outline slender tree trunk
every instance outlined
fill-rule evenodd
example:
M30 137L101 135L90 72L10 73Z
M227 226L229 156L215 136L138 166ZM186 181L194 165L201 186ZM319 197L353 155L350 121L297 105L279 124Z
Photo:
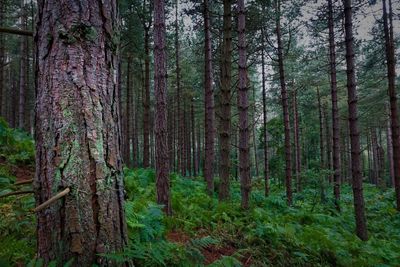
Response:
M254 86L252 91L253 93L253 98L254 102L253 106L253 110L252 129L252 137L253 143L254 157L255 173L256 177L259 177L259 167L257 149L257 145L256 128L256 124L257 120L256 115L256 100L255 89Z
M340 161L340 133L339 112L338 105L337 88L336 65L335 35L334 31L334 27L333 10L332 0L328 0L328 13L329 35L329 51L330 73L331 94L332 110L332 146L333 168L334 174L333 178L334 184L334 189L335 205L337 210L340 211L340 182L341 178L340 176L341 172Z
M191 101L191 135L192 141L191 158L193 165L193 176L197 176L198 172L198 167L196 159L196 141L195 122L194 103L194 98L192 98Z
M213 87L212 52L211 35L210 28L209 5L208 0L204 0L204 20L205 42L205 80L204 78L205 86L204 98L205 106L205 148L204 171L204 176L207 183L207 191L210 195L214 192L213 175L214 151L214 138L215 134L214 123L214 104Z
M387 154L389 165L389 174L391 183L391 187L392 185L394 188L395 182L394 168L393 151L393 145L391 128L390 121L390 114L387 121L387 131L386 129L387 137Z
M372 183L376 185L378 184L378 177L379 169L378 171L379 166L378 159L378 146L377 141L376 130L375 128L371 128L370 131L372 148L373 162L373 172Z
M318 102L319 120L319 130L320 148L320 164L322 169L325 168L325 164L324 160L325 156L324 151L325 150L324 148L323 129L323 115L322 111L321 98L320 94L319 87L317 87L317 96Z
M356 82L353 43L352 6L351 0L344 0L345 30L346 57L347 75L348 102L349 116L349 125L351 148L352 183L355 210L356 230L357 236L362 240L368 240L366 217L365 216L365 208L363 192L363 184L360 166L360 141L358 123L357 98Z
M326 148L326 160L327 160L326 164L326 168L330 170L332 170L332 166L331 147L332 149L331 142L331 133L329 125L328 110L327 106L325 105L324 104L323 110L325 122L324 124L325 128L325 132ZM329 183L332 183L332 175L329 175L328 178Z
M122 250L127 243L127 238L124 213L123 181L120 139L118 104L119 100L117 79L118 59L114 50L108 45L115 42L113 35L117 36L117 2L110 0L99 1L89 0L77 3L70 1L68 10L60 1L47 1L39 0L38 7L36 42L37 75L36 132L36 173L34 181L36 204L41 204L59 192L69 187L70 192L66 196L37 213L37 238L38 258L43 259L45 266L54 259L60 265L74 257L74 266L90 266L94 263L100 266L112 266L116 263L101 256L102 253L109 253Z
M231 75L232 64L232 0L224 0L223 3L224 14L223 19L223 37L221 63L221 81L220 104L220 118L219 133L220 145L219 174L220 178L219 199L224 201L230 197L230 175L231 163L230 159L231 125L231 86L232 74Z
M131 91L131 64L132 60L131 56L128 56L127 67L127 71L126 75L127 79L126 90L126 110L124 135L123 139L125 140L124 145L123 152L124 150L124 163L129 167L131 167L130 156L130 132L131 134L130 127L130 123L132 115L131 112L131 102L132 98Z
M197 151L196 160L198 168L198 174L201 175L202 165L202 157L201 159L202 151L202 146L201 139L202 141L201 135L201 131L200 122L198 122L197 131Z
M292 182L291 153L290 127L289 111L288 98L286 86L284 66L284 60L282 40L281 34L280 17L280 0L275 0L276 12L276 31L278 47L278 55L279 71L281 90L281 97L283 113L284 124L285 140L285 163L286 161L285 174L286 188L287 202L289 206L292 204Z
M132 116L131 114L132 120L132 132L131 136L132 144L132 163L131 167L136 168L138 163L137 160L137 153L138 155L137 148L138 150L137 141L138 136L137 119L137 104L138 102L136 101L138 96L136 87L137 88L139 88L139 86L137 86L137 81L135 86L135 81L136 80L132 79L132 89L131 93L132 99L131 97L132 109Z
M297 97L297 90L293 90L293 104L294 124L294 141L296 150L295 157L295 166L296 180L297 192L299 192L302 190L301 171L301 154L299 124L298 106Z
M393 155L394 177L396 197L397 210L400 211L400 131L398 115L398 111L396 90L396 86L395 82L396 78L396 67L395 48L393 32L392 5L391 0L389 0L389 17L386 9L386 0L383 0L383 15L384 27L386 50L387 69L388 83L388 87L390 103L391 130L392 132Z
M241 205L243 209L249 209L249 199L251 188L250 166L249 143L249 130L248 111L249 103L248 99L247 70L246 46L245 23L245 7L244 0L238 0L237 4L238 12L238 38L239 60L239 78L238 91L239 129L239 171L241 186L241 192L242 198Z
M145 90L143 98L143 167L147 169L150 165L150 51L149 28L146 28L145 31L144 41L145 53Z
M154 90L156 103L155 118L155 127L154 129L156 137L156 175L157 197L157 203L164 205L164 210L167 215L172 215L170 196L169 171L167 126L167 86L166 41L165 12L165 4L163 0L154 0Z
M5 96L4 87L4 78L5 78L4 74L5 54L5 46L4 35L0 33L0 117L4 117L4 98L5 100L4 94ZM5 5L4 0L0 0L0 25L3 25L5 10Z
M28 57L27 52L28 54L28 40L26 36L21 36L20 45L20 69L19 84L20 82L19 89L19 94L18 127L21 129L25 129L25 112L27 84L27 79ZM20 6L21 8L21 28L26 31L27 25L27 14L25 8L24 0L21 0Z
M263 109L263 123L264 133L263 137L264 141L264 174L265 192L265 196L268 196L269 194L270 189L269 180L270 179L269 174L268 142L267 120L267 113L266 92L266 84L265 63L265 40L264 31L263 27L261 28L262 32L262 48L261 52L262 68L262 87Z

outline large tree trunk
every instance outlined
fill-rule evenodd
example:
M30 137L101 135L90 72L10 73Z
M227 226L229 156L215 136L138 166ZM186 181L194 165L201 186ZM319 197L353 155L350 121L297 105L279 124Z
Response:
M219 174L220 178L219 197L220 200L225 200L229 198L230 194L230 175L231 163L230 159L231 137L231 86L232 74L231 75L232 62L232 0L224 0L223 3L223 37L221 61L221 78L220 107L220 122L219 126L220 148L220 159Z
M281 34L280 17L280 0L275 0L276 16L276 31L278 47L278 55L279 73L281 89L281 97L283 113L284 124L285 140L285 165L286 163L285 172L286 192L287 198L287 202L289 206L292 204L292 178L291 155L290 125L289 116L288 96L286 86L284 66L284 60L282 40Z
M204 170L204 176L207 183L207 193L212 194L214 190L213 177L214 149L214 138L215 134L214 125L214 104L213 87L212 54L211 35L210 28L209 5L208 0L204 0L204 20L205 42L205 81L204 79L205 87L204 97L205 107L205 147Z
M41 204L62 190L69 188L70 193L48 207L38 212L37 235L38 258L44 259L46 265L53 260L57 260L60 264L74 257L73 266L90 266L94 263L101 266L116 265L112 261L104 258L98 254L122 250L127 241L123 204L123 188L118 105L119 100L117 78L118 61L115 48L118 44L115 40L117 25L117 4L114 0L70 2L67 10L61 1L39 1L38 2L38 17L36 37L37 59L37 77L36 130L36 173L34 181L36 204Z
M336 66L336 58L335 41L334 26L333 11L332 0L328 0L328 13L329 35L329 52L330 74L331 93L332 111L332 149L333 165L334 177L333 175L334 189L335 205L337 210L340 210L340 182L341 178L340 176L341 172L340 163L340 132L339 113L338 104L337 89Z
M262 40L261 58L262 64L262 88L263 110L263 123L264 133L263 137L264 145L264 174L265 192L265 196L269 195L270 188L269 183L269 178L268 145L268 139L267 122L266 89L266 84L265 63L265 40L264 31L263 27L261 28L262 32L261 36Z
M383 0L383 15L384 27L386 50L387 69L388 83L388 87L390 102L391 132L392 131L393 156L394 176L395 188L396 196L397 210L400 211L400 131L398 115L396 88L395 82L396 78L395 49L394 39L393 32L392 5L391 0L389 0L389 16L387 15L386 4L386 0Z
M238 0L237 4L238 6L238 38L239 60L239 75L238 92L239 130L239 171L241 186L241 194L242 198L241 205L243 209L248 209L249 205L249 199L251 188L250 166L249 143L249 133L248 110L249 105L248 96L247 73L246 45L245 24L245 7L244 0Z
M156 175L157 197L157 203L163 205L165 213L168 215L172 214L170 197L168 149L167 124L167 80L166 47L165 6L164 0L154 0L154 80L155 98L156 102L155 119L155 127L154 127L156 142Z
M354 57L355 57L354 53L353 42L352 7L351 0L344 0L345 30L346 60L348 99L349 121L350 140L351 148L352 184L355 210L356 232L358 237L362 240L368 240L366 217L365 214L365 208L363 192L363 182L360 165L360 141L358 123L357 98L356 81Z

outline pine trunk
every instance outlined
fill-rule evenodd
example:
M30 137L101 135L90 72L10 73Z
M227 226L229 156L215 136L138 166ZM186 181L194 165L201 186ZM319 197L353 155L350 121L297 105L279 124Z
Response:
M154 90L156 103L155 110L154 133L155 131L155 145L156 153L155 157L157 197L157 203L163 205L164 210L167 215L172 215L170 196L169 171L168 148L167 125L167 86L166 41L165 10L165 4L163 0L154 0Z
M383 17L385 38L386 50L387 69L388 83L388 88L390 103L391 130L392 132L393 155L394 177L396 197L397 209L400 212L400 131L398 115L397 98L395 80L396 82L396 63L395 46L393 32L392 5L391 0L389 0L389 17L386 9L386 0L383 0Z
M289 109L288 100L288 96L286 86L284 66L284 60L282 40L281 32L280 19L280 0L275 0L276 10L276 31L278 47L278 55L279 73L281 89L281 97L283 113L284 124L285 140L285 161L286 165L285 170L285 178L286 188L287 202L289 206L292 204L292 172L291 161L292 154L291 150L290 129Z
M205 144L204 173L204 177L207 183L207 190L208 194L212 195L214 191L213 172L213 165L215 157L214 154L214 138L215 134L214 125L214 104L213 87L212 52L211 35L210 26L209 5L208 0L204 0L204 20L205 42L205 77L204 81L205 85L204 99L205 105Z
M365 214L365 208L363 192L363 182L360 165L360 140L358 124L357 98L356 81L354 57L355 59L353 44L353 34L352 11L352 7L351 0L344 0L345 30L346 60L348 100L349 120L349 127L351 148L352 184L355 210L356 232L358 237L362 240L368 240L366 217Z
M246 43L245 26L245 7L244 0L238 0L237 4L238 12L238 38L239 60L239 75L238 92L239 132L239 172L241 187L241 192L242 200L241 205L243 209L249 209L249 200L251 188L250 166L249 143L249 133L248 110L249 105L248 96L247 73Z
M117 35L117 2L110 0L99 1L89 0L77 3L70 1L68 10L61 2L40 0L38 4L36 43L36 58L38 66L36 78L37 88L36 119L36 173L34 181L36 204L39 205L61 191L69 188L70 192L61 199L37 213L37 257L43 259L45 265L56 259L58 266L74 257L73 266L90 266L95 263L99 266L112 266L117 264L110 259L103 258L100 254L121 251L127 243L124 209L123 179L120 140L118 104L119 100L117 79L118 60L115 50L110 48L117 45L113 37Z
M150 51L149 28L145 28L144 44L145 50L145 83L143 99L143 156L143 167L147 169L150 165Z
M267 113L266 92L266 84L265 63L265 51L264 30L262 27L262 48L261 52L262 68L262 87L263 109L263 123L264 133L263 137L264 145L264 174L265 192L265 196L269 195L270 188L269 183L269 178L268 145L268 141L267 120Z
M20 45L20 64L19 87L19 99L18 122L18 128L22 129L26 129L25 126L25 112L27 84L27 79L28 57L28 40L26 36L21 36ZM27 25L27 14L25 9L24 0L21 0L21 28L26 31Z
M230 197L230 175L231 163L230 159L231 141L231 86L232 74L231 75L232 64L232 0L224 0L223 3L224 14L223 19L223 37L221 61L221 78L220 107L220 122L219 129L220 151L220 155L219 174L220 178L219 199L224 201Z
M334 28L333 9L332 0L328 0L328 13L329 35L329 52L330 74L331 95L332 111L332 149L333 165L334 177L333 175L334 189L335 205L337 210L340 210L340 182L341 178L340 176L341 172L340 161L340 132L339 113L338 104L337 89L336 60L335 37Z

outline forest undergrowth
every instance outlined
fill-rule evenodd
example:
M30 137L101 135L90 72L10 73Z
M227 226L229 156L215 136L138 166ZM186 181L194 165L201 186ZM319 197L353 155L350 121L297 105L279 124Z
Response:
M185 178L175 174L171 175L173 217L166 217L162 211L162 207L155 203L155 172L150 169L125 170L125 184L126 196L125 211L130 243L124 252L104 256L120 262L130 260L137 266L334 266L400 266L400 214L394 209L394 194L392 189L384 190L365 183L365 196L370 238L367 242L360 241L354 234L354 220L351 187L347 185L342 185L341 213L337 212L331 196L331 185L320 182L324 172L308 171L305 178L306 186L303 192L295 194L292 208L287 206L283 186L272 181L270 196L264 197L262 180L254 177L250 209L244 212L240 207L240 184L234 180L231 189L231 199L224 203L218 203L218 178L215 183L216 193L211 197L206 194L205 183L202 177ZM32 190L30 184L20 185L15 184L21 174L16 170L32 168L33 162L33 143L30 137L22 132L9 129L2 120L0 126L0 266L41 266L41 259L35 259L35 216L30 210L35 206L32 193L3 197L6 193Z

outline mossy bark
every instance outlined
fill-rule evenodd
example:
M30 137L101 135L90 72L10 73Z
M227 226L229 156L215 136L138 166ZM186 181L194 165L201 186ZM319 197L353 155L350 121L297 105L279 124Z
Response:
M61 190L68 187L71 191L67 196L38 213L37 229L38 257L44 259L45 263L55 260L60 264L74 257L73 266L90 266L94 263L100 266L111 266L115 264L103 258L99 254L122 250L127 241L123 207L123 188L120 139L118 76L118 59L116 55L118 44L117 5L115 0L93 1L69 1L67 5L62 2L40 0L38 4L38 17L36 37L37 59L37 70L36 134L36 175L34 181L36 204L41 204Z

